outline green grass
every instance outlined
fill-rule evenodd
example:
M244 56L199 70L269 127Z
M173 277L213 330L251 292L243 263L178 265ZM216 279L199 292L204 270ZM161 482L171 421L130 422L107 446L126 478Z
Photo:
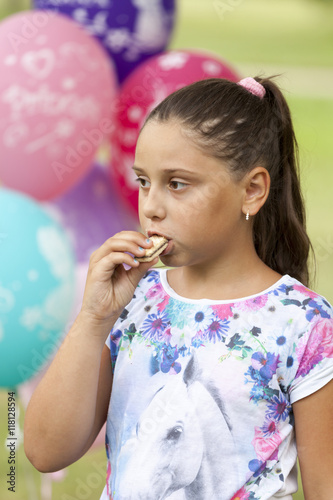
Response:
M249 67L254 72L260 71L269 74L275 68L284 75L281 79L292 113L300 150L302 184L307 207L308 230L317 254L317 278L315 288L333 303L333 232L331 218L333 205L331 196L333 181L332 154L332 138L333 93L331 89L333 78L333 33L331 26L333 3L310 0L242 0L238 2L225 0L178 0L178 20L170 48L199 48L212 51L231 63L245 77ZM0 496L2 500L43 500L40 496L41 475L34 469L25 457L22 445L17 452L17 490L15 495L8 491L3 477L7 470L7 456L3 446L6 436L6 422L7 394L0 390L0 413L3 417L0 423L0 469L2 473L0 484ZM59 500L82 498L83 490L78 490L81 480L91 489L85 496L86 500L98 500L103 486L104 479L98 484L98 477L90 475L94 472L94 464L105 464L105 454L103 448L88 454L69 468L65 481L53 485L54 499ZM30 8L30 0L0 0L0 19L17 10ZM303 500L302 488L293 500ZM237 4L235 8L223 9L223 7ZM23 413L20 418L22 427ZM298 78L295 85L295 74Z
M229 61L260 62L268 64L274 63L301 66L321 66L332 67L333 59L333 34L331 21L333 12L333 4L307 0L241 0L237 1L219 0L182 0L178 2L179 8L179 21L175 31L172 46L186 48L199 47L219 53ZM233 8L230 6L239 4Z
M333 100L307 99L294 97L289 99L294 118L294 123L300 147L300 159L303 189L307 210L308 231L317 257L317 277L314 287L332 303L333 299L333 287L331 278L333 274L333 226L330 220L333 206L332 199L333 172L332 165L332 143L331 138L333 107Z

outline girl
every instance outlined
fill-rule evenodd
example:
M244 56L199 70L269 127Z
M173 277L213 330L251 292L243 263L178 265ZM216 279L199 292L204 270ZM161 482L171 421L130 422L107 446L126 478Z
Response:
M296 458L298 452L306 500L326 500L333 497L333 325L331 304L308 288L308 258L310 243L305 230L305 217L296 164L296 143L287 103L272 79L246 78L237 84L220 78L197 82L170 95L151 112L141 132L137 146L134 170L140 183L139 212L142 233L126 231L109 238L91 257L82 309L50 367L30 401L25 420L25 448L27 456L40 472L56 471L78 460L90 447L106 419L107 483L101 499L128 500L190 499L195 500L290 500L297 489ZM159 259L144 264L137 261L152 244L148 238L154 234L165 236L169 242L160 258L166 268L149 270Z

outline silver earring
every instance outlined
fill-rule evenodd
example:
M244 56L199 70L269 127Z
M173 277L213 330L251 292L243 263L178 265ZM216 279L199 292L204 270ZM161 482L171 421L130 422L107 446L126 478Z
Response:
M247 210L246 216L246 220L249 220L249 210Z

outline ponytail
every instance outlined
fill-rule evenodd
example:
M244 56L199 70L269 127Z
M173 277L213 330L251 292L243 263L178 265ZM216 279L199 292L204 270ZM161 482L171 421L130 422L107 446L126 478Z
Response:
M271 78L255 78L266 90L264 98L254 95L241 85L222 79L209 79L200 81L182 88L168 96L151 112L146 121L153 119L163 122L172 119L178 120L183 126L194 132L199 145L209 151L209 154L227 163L231 172L236 178L240 178L259 164L268 170L271 180L270 192L266 202L259 212L254 216L253 237L256 251L265 264L282 275L288 274L309 286L308 256L312 248L305 226L305 211L300 186L298 166L298 150L289 109L284 96Z
M298 154L298 147L293 127L289 108L283 95L277 86L269 79L263 79L257 78L256 80L263 85L266 91L265 98L271 110L271 121L270 128L272 135L273 148L279 159L276 168L269 169L271 180L271 187L269 196L265 204L254 219L254 244L260 258L270 267L281 274L289 274L308 286L309 280L308 258L312 246L306 231L306 219L304 203L300 185Z

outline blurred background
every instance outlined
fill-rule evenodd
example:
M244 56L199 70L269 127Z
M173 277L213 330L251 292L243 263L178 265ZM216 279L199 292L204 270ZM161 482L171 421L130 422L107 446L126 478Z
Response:
M24 170L15 171L13 166L26 164L18 141L26 132L19 124L23 104L13 90L7 93L7 101L11 100L15 129L8 138L11 156L5 156L7 150L0 150L0 251L2 266L0 273L0 336L12 350L1 357L0 370L0 498L6 500L14 498L4 478L8 468L8 451L6 447L8 390L16 390L17 435L16 478L15 498L22 500L70 500L77 499L98 500L105 483L105 454L102 437L81 460L59 473L42 475L33 468L24 455L22 440L24 410L43 368L71 323L80 304L89 255L100 241L121 229L136 229L137 223L133 182L124 172L130 162L139 126L146 110L163 98L163 94L196 78L196 68L185 71L181 51L192 57L195 66L196 49L207 51L206 77L229 75L231 79L260 75L279 75L278 80L291 108L300 151L301 181L307 209L307 227L316 255L316 272L310 286L333 303L333 225L331 221L333 175L332 158L333 74L333 0L178 0L163 3L163 18L156 25L163 39L154 47L152 40L135 37L126 26L129 13L116 13L122 27L108 30L107 51L117 66L110 69L100 48L91 43L91 61L101 62L98 72L102 79L98 88L110 87L110 93L102 92L96 98L100 107L110 110L112 99L118 96L118 108L113 110L118 129L125 130L122 138L106 115L96 115L95 123L87 121L77 112L80 131L85 127L88 144L81 142L80 160L76 160L80 143L68 143L66 161L57 160L57 151L52 140L55 136L39 123L28 127L36 129L37 136L29 144L31 157L41 151L40 137L44 137L53 156L53 172L60 182L43 182L44 191L24 177ZM34 20L38 26L38 44L43 45L44 20L22 15L19 26L8 22L13 13L56 6L67 2L36 0L33 6L29 0L0 0L0 91L7 85L17 83L21 75L14 76L15 56L34 36ZM23 301L36 292L33 286L42 272L51 275L44 287L55 302L60 296L75 297L64 309L64 316L59 324L45 304L39 310L34 302L22 321L26 331L36 336L33 344L24 344L23 337L15 337L16 323L9 315L12 293L24 290ZM3 285L12 270L5 257L12 255L16 263L22 260L21 254L13 256L13 249L5 246L11 234L8 219L15 232L22 235L16 246L24 249L25 260L20 271L28 276L27 283L11 279L11 291ZM30 268L27 255L34 259L35 247L24 241L20 224L39 234L41 226L50 228L43 236L42 257ZM164 69L176 70L177 81L163 80L150 58L163 52L170 57L163 59ZM71 48L67 48L65 64L78 65L78 74L91 71L96 76L96 68L89 68L83 54L77 51L70 60ZM26 67L34 63L41 76L27 82L31 88L44 79L47 60L33 61L25 54ZM94 13L94 22L89 31L99 39L107 19ZM59 136L68 139L72 125L67 119L58 128ZM60 252L63 267L59 270L57 259L46 245L49 241ZM147 2L140 2L142 30L152 18L141 6ZM89 25L84 9L77 9L75 21ZM121 111L124 98L130 112L131 124L125 121ZM79 83L67 78L61 88L69 90ZM69 25L78 46L86 41ZM91 93L88 76L80 95ZM55 31L66 43L66 33L55 24ZM35 360L31 367L24 358L26 352ZM0 131L6 120L0 107ZM303 500L302 486L293 500ZM6 331L13 331L13 339L6 339ZM44 175L36 170L30 178ZM120 61L125 45L127 49L126 56ZM1 65L1 60L6 61L7 73ZM151 2L151 10L155 9L159 2ZM14 347L22 351L15 358ZM9 39L12 51L4 45ZM18 364L22 368L13 376ZM13 81L5 81L8 73ZM21 217L26 212L27 222ZM139 60L139 53L146 55ZM28 227L33 218L34 226Z

